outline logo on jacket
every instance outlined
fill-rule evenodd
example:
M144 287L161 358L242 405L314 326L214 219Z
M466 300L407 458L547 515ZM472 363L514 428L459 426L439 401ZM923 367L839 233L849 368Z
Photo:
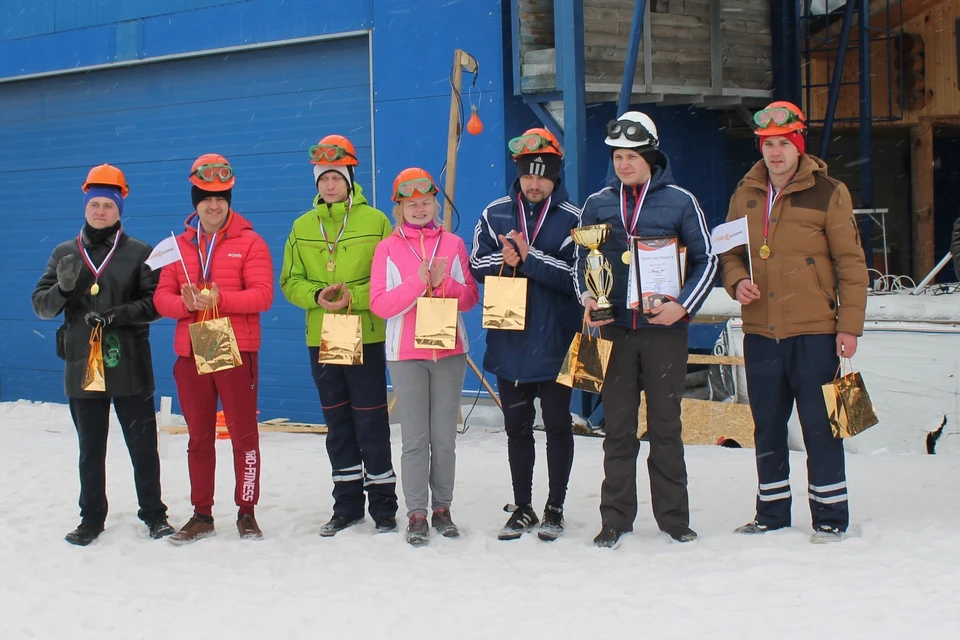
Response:
M242 258L244 254L240 253L228 253L227 256L231 258Z
M121 356L121 347L119 339L116 334L111 333L104 335L102 352L104 365L107 368L115 368L119 364Z

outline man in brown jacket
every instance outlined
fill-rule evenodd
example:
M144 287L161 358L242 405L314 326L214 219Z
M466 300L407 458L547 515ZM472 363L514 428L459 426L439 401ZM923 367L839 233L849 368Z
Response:
M853 357L864 323L868 276L849 191L843 183L828 177L825 162L804 152L806 128L802 112L792 103L774 102L754 116L763 161L756 164L739 184L731 200L728 222L746 216L755 281L751 281L745 246L740 246L720 256L724 289L743 305L744 356L751 409L754 418L756 453L759 484L755 520L735 530L741 534L758 534L792 525L787 425L795 401L807 451L808 495L814 531L812 542L840 541L849 523L843 443L832 435L820 386L835 379L840 357Z

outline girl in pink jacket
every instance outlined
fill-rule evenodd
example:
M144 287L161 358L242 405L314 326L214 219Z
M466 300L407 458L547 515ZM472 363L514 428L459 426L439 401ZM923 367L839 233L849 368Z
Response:
M401 477L408 518L407 541L416 547L429 541L428 509L429 497L432 492L432 524L444 537L457 537L459 532L450 515L455 473L455 443L460 400L466 365L467 337L460 314L475 306L479 298L478 288L470 272L468 255L463 241L453 233L444 231L439 219L438 190L431 176L420 168L409 168L400 173L394 183L396 230L375 249L370 286L370 304L373 312L386 320L386 348L388 367L402 417L401 431L402 437ZM415 343L417 299L431 294L435 297L455 298L458 302L457 335L455 349L447 350L417 347Z

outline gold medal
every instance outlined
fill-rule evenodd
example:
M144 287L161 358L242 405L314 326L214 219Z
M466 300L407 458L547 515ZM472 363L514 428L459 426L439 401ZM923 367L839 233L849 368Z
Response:
M209 295L210 293L210 289L205 287L201 290L201 294L204 295Z
M335 271L336 267L336 263L334 259L330 258L326 263L326 270L331 273Z
M628 250L622 253L621 258L622 262L626 265L629 265L631 261L631 252Z
M765 260L769 258L771 254L771 249L767 244L763 244L759 249L759 255L761 259Z
M99 284L96 281L92 286L90 290L90 294L93 296L97 296L100 290Z

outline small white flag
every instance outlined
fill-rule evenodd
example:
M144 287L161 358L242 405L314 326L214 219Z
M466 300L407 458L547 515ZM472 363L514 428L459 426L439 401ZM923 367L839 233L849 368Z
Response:
M181 256L176 238L172 235L165 239L155 246L149 257L144 261L153 271L167 265L181 260Z
M719 225L711 232L714 255L719 255L741 245L748 245L749 241L748 236L747 218L743 217L733 221Z

